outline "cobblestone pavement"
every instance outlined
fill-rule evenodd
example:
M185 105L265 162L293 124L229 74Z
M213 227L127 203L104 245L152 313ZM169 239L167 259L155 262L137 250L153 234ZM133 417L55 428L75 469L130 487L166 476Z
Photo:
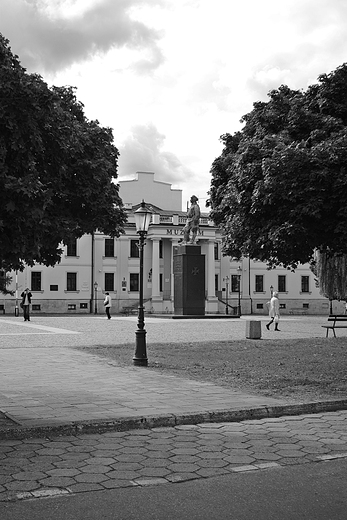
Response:
M347 457L347 411L272 419L254 420L235 423L204 424L122 432L41 439L11 440L0 441L0 501L21 500L125 487L167 484L231 473L250 471L277 471L288 464L322 463L338 458Z

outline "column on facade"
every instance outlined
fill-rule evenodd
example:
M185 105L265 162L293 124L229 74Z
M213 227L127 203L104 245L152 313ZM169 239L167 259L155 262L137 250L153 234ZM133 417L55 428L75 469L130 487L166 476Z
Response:
M218 309L218 300L215 294L215 252L214 248L215 244L214 240L209 240L208 243L207 268L207 307L206 309L208 313L216 313Z
M174 274L173 269L174 263L173 258L174 252L174 248L178 246L179 242L179 240L177 239L171 239L171 277L171 295L172 309L173 312L174 308Z
M159 282L159 273L160 269L159 260L159 246L160 238L151 238L152 244L152 302L156 301L161 300Z
M208 268L207 277L207 297L209 298L215 296L215 268L214 245L214 241L209 239L208 244L208 249L207 270Z

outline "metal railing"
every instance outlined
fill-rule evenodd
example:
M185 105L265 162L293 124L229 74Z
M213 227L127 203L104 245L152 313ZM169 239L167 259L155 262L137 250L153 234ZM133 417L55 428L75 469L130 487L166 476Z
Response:
M225 306L225 310L230 309L233 311L229 314L235 315L237 315L239 314L239 310L238 306L233 306L228 303L225 301L219 298L218 297L218 301ZM226 313L227 315L227 312Z

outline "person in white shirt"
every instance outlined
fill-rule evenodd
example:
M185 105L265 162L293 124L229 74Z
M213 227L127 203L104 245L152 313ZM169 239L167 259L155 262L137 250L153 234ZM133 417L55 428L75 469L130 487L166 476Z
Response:
M105 298L104 303L106 314L108 319L111 319L110 311L111 307L111 298L108 292L105 293Z
M278 327L278 326L280 315L279 309L280 309L279 301L278 296L278 292L274 291L272 297L270 301L269 313L270 321L266 326L267 329L270 330L270 326L274 321L275 325L275 331L280 331Z

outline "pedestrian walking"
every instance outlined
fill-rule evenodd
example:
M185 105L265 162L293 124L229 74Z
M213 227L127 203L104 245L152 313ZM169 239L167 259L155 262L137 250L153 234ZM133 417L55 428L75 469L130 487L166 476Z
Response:
M106 292L105 295L104 305L105 307L106 315L108 319L111 319L110 311L111 307L111 298L108 292Z
M24 317L24 321L30 321L30 306L31 302L32 294L29 289L30 288L26 288L21 294L21 296L22 300L20 305L23 310Z
M266 326L267 329L270 330L270 326L274 321L275 325L275 331L280 331L278 327L280 314L279 309L280 308L278 296L278 292L274 291L272 297L270 301L269 312L270 321Z

